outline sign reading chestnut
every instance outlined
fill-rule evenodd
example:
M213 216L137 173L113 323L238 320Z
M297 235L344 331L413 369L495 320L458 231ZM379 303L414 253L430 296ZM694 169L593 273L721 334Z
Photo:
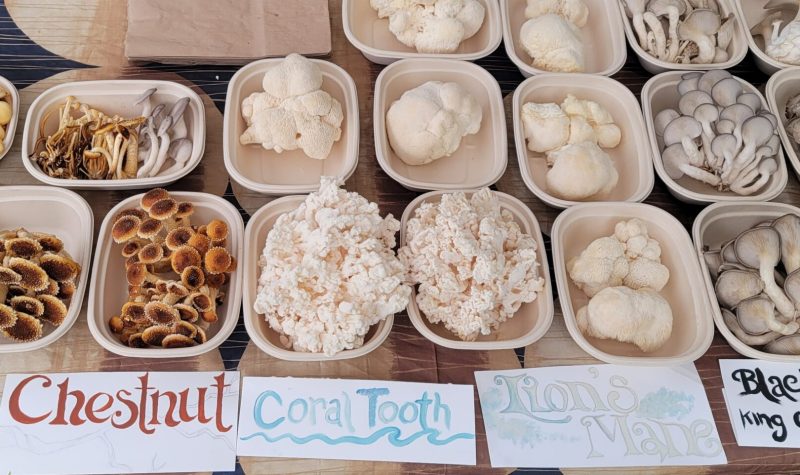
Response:
M239 372L160 373L152 372L114 373L26 374L7 376L0 408L0 439L7 442L0 445L0 459L5 470L28 473L65 473L106 474L150 472L155 473L186 471L233 470L235 465Z

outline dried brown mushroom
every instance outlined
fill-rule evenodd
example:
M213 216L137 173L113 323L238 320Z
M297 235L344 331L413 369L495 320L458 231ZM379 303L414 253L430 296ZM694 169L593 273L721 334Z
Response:
M11 326L0 330L5 336L17 342L31 342L40 339L43 334L43 326L40 320L30 315L20 312L16 312L16 322Z

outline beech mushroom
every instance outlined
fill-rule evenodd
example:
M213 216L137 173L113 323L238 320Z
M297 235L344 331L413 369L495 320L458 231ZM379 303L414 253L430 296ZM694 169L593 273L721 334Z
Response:
M728 270L719 274L715 286L715 292L720 305L729 309L734 309L742 301L758 295L763 291L764 285L758 274L750 271L740 270Z
M772 228L763 227L746 230L737 237L734 244L734 250L739 261L750 268L757 269L764 284L764 292L774 303L775 307L781 315L791 318L796 317L796 311L794 305L776 283L774 276L774 269L780 261L780 235Z

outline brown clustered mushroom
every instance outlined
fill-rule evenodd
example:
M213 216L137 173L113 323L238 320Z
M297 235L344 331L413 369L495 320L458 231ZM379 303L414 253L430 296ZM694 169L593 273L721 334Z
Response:
M128 299L119 314L110 316L108 323L110 330L127 346L137 348L180 348L206 343L209 325L217 320L217 306L224 302L223 286L229 281L228 274L235 269L235 259L225 247L229 236L229 227L223 220L212 220L205 224L191 225L196 209L192 203L178 201L165 190L158 187L145 193L139 201L139 206L118 213L112 226L112 239L121 246L121 254L125 261L126 278L128 286Z
M67 317L69 305L76 289L76 281L81 270L80 266L65 252L63 241L56 236L44 233L31 232L21 228L9 231L0 231L0 330L2 335L16 342L30 342L41 338L43 334L44 322L56 327L62 324Z

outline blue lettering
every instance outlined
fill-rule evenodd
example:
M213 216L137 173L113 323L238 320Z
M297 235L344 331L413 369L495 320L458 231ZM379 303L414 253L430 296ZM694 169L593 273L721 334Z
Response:
M307 416L308 412L308 405L305 400L301 399L295 399L290 403L288 411L288 418L291 422L296 423L300 422ZM302 407L302 414L298 417L293 417L293 411L295 407Z
M272 429L282 424L285 419L284 417L280 417L271 422L265 422L262 417L263 406L268 397L274 398L277 402L279 406L282 406L282 400L279 394L270 390L271 391L266 391L260 394L255 403L254 408L254 420L258 426L264 429Z
M417 405L412 402L406 402L401 408L399 414L400 421L404 423L410 423L415 421L419 415L419 411ZM407 409L410 408L412 412L410 416L407 415Z
M386 395L390 392L388 388L367 388L363 389L359 389L355 392L359 395L363 395L368 397L368 402L369 426L370 428L374 427L376 422L377 400L378 396Z
M378 411L378 415L382 423L387 424L393 422L397 416L399 411L398 405L391 401L386 401L380 405ZM391 415L389 416L386 415L386 409L391 409Z
M434 414L434 421L438 423L441 410L443 413L443 417L446 428L450 428L451 417L451 413L450 409L448 405L441 402L440 394L437 391L434 395L434 404L433 408Z

